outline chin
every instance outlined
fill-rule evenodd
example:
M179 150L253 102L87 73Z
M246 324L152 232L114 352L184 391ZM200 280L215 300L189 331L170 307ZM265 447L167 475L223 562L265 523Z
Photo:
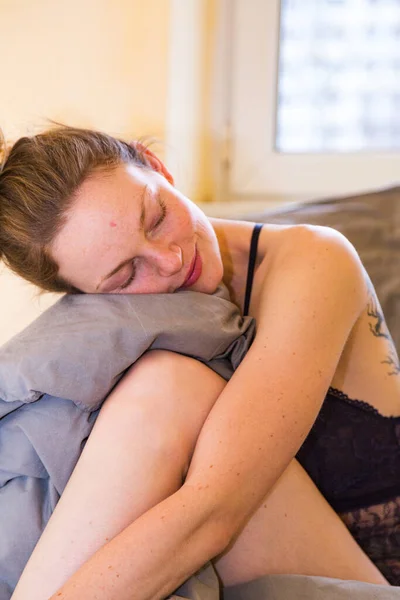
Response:
M215 293L220 284L223 284L223 281L222 274L220 278L213 278L213 279L202 286L203 288L203 292L210 295Z

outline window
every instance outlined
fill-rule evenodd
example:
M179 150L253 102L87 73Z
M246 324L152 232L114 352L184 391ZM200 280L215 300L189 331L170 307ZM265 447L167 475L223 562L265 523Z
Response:
M269 195L283 199L342 193L350 193L392 184L400 179L400 0L237 0L233 3L231 132L232 142L230 185L233 195Z

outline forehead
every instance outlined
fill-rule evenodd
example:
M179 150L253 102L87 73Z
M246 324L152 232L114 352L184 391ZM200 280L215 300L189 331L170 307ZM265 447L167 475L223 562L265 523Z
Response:
M107 255L112 260L114 254L119 252L127 232L131 233L138 228L143 196L146 189L152 185L149 172L132 165L122 165L111 171L96 173L90 177L78 188L71 206L67 214L66 221L53 243L51 251L60 268L60 275L71 281L77 276L82 279L88 275L87 271L93 272L95 262L101 262Z
M149 172L133 165L120 165L114 169L107 171L100 171L93 174L84 181L75 193L73 202L67 216L67 222L71 221L83 214L92 213L101 214L102 211L108 212L116 210L122 210L128 206L133 208L136 202L138 207L145 187L149 184Z

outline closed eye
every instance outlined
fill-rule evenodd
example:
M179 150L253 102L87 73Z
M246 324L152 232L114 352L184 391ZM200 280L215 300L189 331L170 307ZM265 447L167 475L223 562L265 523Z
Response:
M162 224L166 217L167 213L167 208L165 203L159 195L158 202L161 208L161 214L152 228L153 231L158 228ZM133 271L129 278L121 285L117 288L120 290L125 290L133 281L135 277L135 267L133 263Z
M164 220L166 216L167 212L166 204L165 203L161 198L162 197L158 197L158 201L161 208L161 214L159 218L157 220L155 224L152 228L152 230L153 230L160 226Z
M124 283L125 284L120 285L119 288L121 290L126 288L131 284L135 277L135 271L134 269L132 273L130 276Z

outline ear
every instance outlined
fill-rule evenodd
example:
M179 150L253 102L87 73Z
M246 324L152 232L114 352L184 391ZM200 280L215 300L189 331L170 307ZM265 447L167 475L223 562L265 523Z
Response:
M168 170L162 161L148 148L140 142L136 141L132 143L145 158L151 168L157 172L163 175L171 185L174 185L174 180L172 174Z

